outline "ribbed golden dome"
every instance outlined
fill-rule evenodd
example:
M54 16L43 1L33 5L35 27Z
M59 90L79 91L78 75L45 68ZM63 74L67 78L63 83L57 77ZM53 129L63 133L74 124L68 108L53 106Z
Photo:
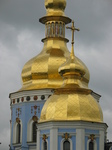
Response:
M88 86L84 87L82 80L83 80L83 77L86 71L86 68L79 62L77 60L75 56L70 56L68 60L59 68L59 71L62 76L64 80L64 82L61 88L55 90L55 93L48 99L44 105L41 113L40 122L57 121L74 121L78 120L96 122L103 122L103 116L102 111L99 104L98 103L93 97L91 94L92 91L88 89Z
M68 59L70 54L67 48L66 44L63 40L49 39L44 42L44 47L41 53L27 62L24 66L22 70L22 89L21 87L20 91L25 90L41 89L50 88L54 88L52 89L58 88L63 84L63 80L61 76L59 75L58 70L61 65ZM86 66L77 58L76 57L76 61L77 61L83 65L86 71L85 75L82 81L83 83L83 85L87 86L89 81L89 72Z
M99 122L103 122L103 118L102 111L99 105L95 99L89 94L85 95L87 94L82 95L84 94L76 93L75 92L70 94L67 93L55 94L50 97L45 103L42 110L40 120L40 122L57 121L73 121L80 120L84 121Z
M44 24L45 24L45 28L46 32L45 36L46 36L42 41L44 42L44 46L43 49L40 54L28 61L24 66L22 72L22 89L21 87L20 91L26 90L43 89L47 88L51 88L55 89L60 87L63 83L63 79L61 77L58 72L58 68L69 58L69 52L66 44L68 41L65 37L65 26L66 24L71 22L71 19L65 16L64 15L64 10L66 6L66 0L45 0L45 5L47 13L47 15L41 18L40 17L40 22ZM89 80L89 72L86 66L77 58L76 57L76 61L79 62L84 66L85 70L85 75L83 79L82 80L82 84L87 87Z

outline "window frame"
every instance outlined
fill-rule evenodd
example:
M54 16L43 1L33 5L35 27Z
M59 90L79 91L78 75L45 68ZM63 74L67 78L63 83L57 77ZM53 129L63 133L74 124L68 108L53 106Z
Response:
M20 119L20 123L19 123L21 127L20 134L20 142L18 143L17 139L18 141L18 139L17 135L18 137L17 133L18 135L17 130L18 123L15 121L13 128L13 144L21 144L22 142L22 121Z
M61 141L61 150L63 150L63 145L65 141L68 141L64 139L66 138L63 138ZM69 137L68 140L70 143L70 150L73 150L72 141Z
M93 150L97 150L97 145L96 140L93 140L93 145L94 143ZM89 144L91 141L91 140L90 138L87 142L87 150L89 150Z
M42 144L41 149L44 150L44 142L46 141L42 140ZM46 139L47 146L47 150L48 150L48 140Z
M37 123L34 121L33 120L32 127L32 142L35 142L33 143L37 142ZM34 135L34 128L33 130L34 125L35 123L35 127L36 133ZM35 135L35 139L34 137Z
M33 141L33 126L34 120L33 122L32 118L28 121L27 128L27 140L28 144L30 142L36 143L37 141L37 128L36 130L36 142ZM37 125L35 126L37 127Z

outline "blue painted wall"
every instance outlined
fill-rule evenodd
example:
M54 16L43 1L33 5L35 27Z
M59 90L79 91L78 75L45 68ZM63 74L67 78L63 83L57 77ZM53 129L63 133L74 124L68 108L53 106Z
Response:
M46 101L32 101L34 102L29 102L14 104L12 106L12 123L11 138L11 149L14 149L13 144L12 146L13 140L13 128L16 121L17 116L18 118L18 112L19 114L19 118L22 122L22 128L23 126L22 131L22 147L28 147L27 142L27 125L29 121L35 114L35 112L36 111L36 116L39 118L40 118L41 111L43 106L45 102ZM34 109L33 105L34 106L35 106L36 104L37 108L36 110ZM17 111L18 108L22 111L20 112ZM27 150L25 149L27 148L22 148L22 150L25 150L23 149ZM39 109L40 106L40 111Z
M97 136L98 134L99 136L99 130L95 130L85 129L85 135L88 134L88 135L93 134ZM85 150L87 150L87 143L89 139L88 140L88 136L85 136ZM96 137L96 140L95 138L97 146L97 150L99 150L99 137Z
M65 133L70 133L68 134L72 133L75 134L76 133L76 129L66 128L59 128L58 131L58 133L62 133L62 135ZM70 140L71 138L73 150L76 150L76 135L71 135L73 136L69 135L71 136ZM63 138L60 134L58 137L58 150L61 150L61 142Z
M42 140L43 136L42 138L43 134L47 134L47 138L48 146L48 150L50 150L50 130L41 130L40 133L41 137L40 138L40 150L42 149L43 139Z

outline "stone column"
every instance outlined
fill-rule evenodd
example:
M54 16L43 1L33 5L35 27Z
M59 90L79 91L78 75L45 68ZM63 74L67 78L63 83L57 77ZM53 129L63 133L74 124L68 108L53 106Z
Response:
M76 129L76 150L85 150L85 133L84 129Z
M99 148L99 150L104 150L104 131L102 129L99 133L100 135Z
M54 128L53 127L50 131L50 150L58 150L58 129Z
M37 150L40 150L40 130L37 130Z

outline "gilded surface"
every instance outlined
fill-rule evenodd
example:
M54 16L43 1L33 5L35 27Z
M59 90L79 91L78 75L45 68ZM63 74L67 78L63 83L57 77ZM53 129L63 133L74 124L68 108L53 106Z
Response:
M50 29L46 27L47 31L47 35L45 39L43 39L44 45L43 49L40 54L28 61L23 68L22 73L22 81L23 85L20 91L27 90L41 89L50 88L55 89L55 93L46 101L44 105L41 113L40 122L55 121L70 121L79 120L95 122L103 122L103 118L102 111L99 105L95 99L91 95L91 90L88 89L89 77L89 72L87 68L82 61L73 55L73 50L74 38L72 35L72 53L71 57L66 45L67 41L63 33L63 38L59 36L59 30L59 26L61 30L61 28L58 23L58 27L56 24L54 30L50 24ZM65 29L65 25L72 20L64 15L64 10L66 6L66 0L45 0L45 5L47 13L45 17L41 18L40 21L45 24L58 21L62 21L64 25L64 31ZM59 68L59 73L57 72ZM63 81L64 78L64 83Z
M103 120L102 110L101 109L99 105L93 97L89 94L90 95L74 94L65 94L57 95L55 94L49 98L46 102L42 110L41 115L40 122L49 121L60 121L81 120L95 122L102 122Z
M98 103L91 95L91 90L88 89L88 87L84 87L82 81L84 74L86 71L82 65L81 63L77 63L76 58L71 52L71 55L67 61L60 67L59 72L62 76L64 80L64 82L61 88L55 90L54 94L48 99L44 105L41 113L40 122L55 121L73 121L78 120L96 122L103 122L103 116L102 111L99 104Z
M61 37L57 37L55 36L59 35L59 31L57 35L57 30L58 30L60 30L56 28L57 27L55 24L55 29L54 31L52 28L49 31L47 27L47 32L53 30L53 37L46 37L46 38L42 40L44 42L44 46L43 49L40 54L28 61L24 66L22 72L22 87L20 90L20 91L27 90L42 89L49 88L54 88L52 89L58 88L63 84L63 80L61 76L60 76L58 72L58 68L68 59L70 54L67 47L66 43L68 42L66 38L65 37L65 33L63 34L63 38ZM55 23L57 21L61 21L62 24L64 24L64 33L65 31L65 24L71 22L71 19L65 16L64 14L64 10L66 6L66 0L45 0L45 4L46 10L47 13L45 17L41 18L40 21L41 22L45 24L54 22ZM76 59L77 61L81 63L84 67L86 71L85 75L82 80L81 83L83 87L87 87L88 86L89 78L89 72L86 66L77 58ZM48 32L47 35L48 36Z
M61 76L62 76L64 81L62 86L54 91L54 93L45 103L41 112L40 122L57 121L79 121L77 120L96 122L103 122L103 116L102 111L99 104L98 103L92 96L91 94L91 90L88 89L88 85L87 85L84 87L83 83L85 74L87 74L87 70L85 66L79 61L77 59L74 54L74 30L72 30L72 43L71 53L69 57L66 61L66 62L62 64L59 68L59 72ZM75 29L74 26L74 22L72 22L72 25L73 29Z
M64 11L66 6L66 0L45 0L45 5L47 13L47 15L64 15Z
M23 85L20 91L25 90L41 89L48 88L58 88L63 84L63 80L61 76L59 75L58 70L61 65L69 58L70 54L67 48L66 43L65 41L61 40L61 37L59 41L59 39L49 39L44 42L44 47L41 53L27 62L23 68L22 73L22 79ZM77 61L81 63L84 67L86 71L86 73L81 83L85 87L87 87L89 80L89 72L86 66L77 58L76 59Z

